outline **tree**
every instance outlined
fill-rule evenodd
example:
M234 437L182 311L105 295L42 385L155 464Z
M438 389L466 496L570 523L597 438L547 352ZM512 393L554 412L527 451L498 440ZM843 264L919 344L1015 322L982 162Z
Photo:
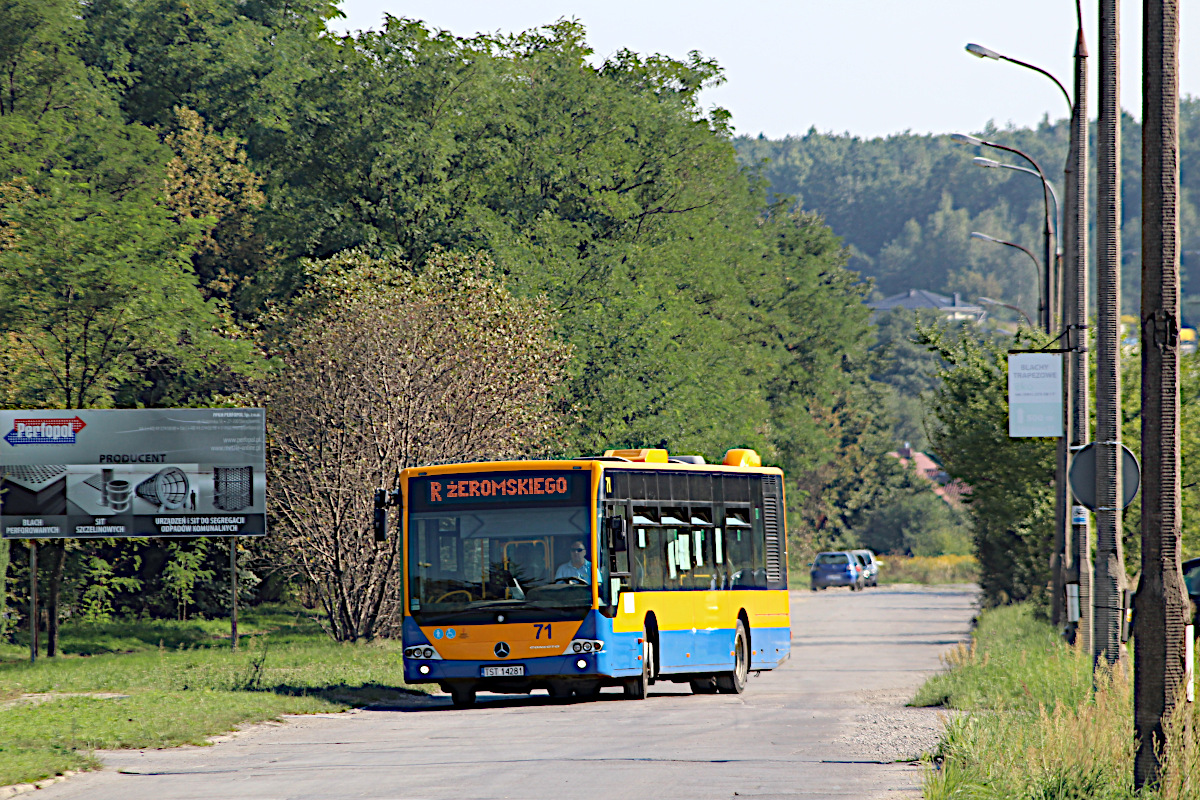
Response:
M163 140L174 154L166 169L166 203L178 220L194 221L202 227L192 261L205 296L230 303L249 280L253 280L258 267L270 259L267 246L255 226L255 214L265 203L261 178L248 166L246 153L237 139L215 134L196 111L185 107L176 107L175 123Z
M905 479L877 504L856 533L860 545L878 553L922 556L965 555L971 551L971 533L963 512L949 504L935 493L928 480L915 474L914 467L905 471Z
M1008 438L1007 342L978 341L963 329L956 336L951 331L921 326L919 330L922 340L949 365L941 374L941 386L933 393L930 405L930 440L948 474L973 488L965 499L973 530L975 554L979 562L981 591L986 606L1029 600L1044 602L1053 538L1054 506L1055 439ZM1036 333L1030 339L1019 335L1014 346L1039 346L1044 337Z
M325 612L331 635L341 642L397 632L399 536L379 544L372 538L372 487L396 488L400 468L422 464L502 458L542 452L559 426L550 402L570 351L553 333L553 318L543 301L518 299L487 276L491 266L485 257L439 254L420 276L396 256L375 259L358 250L310 266L314 286L296 302L305 320L290 330L282 344L280 369L258 386L269 413L270 478L277 557L309 583Z

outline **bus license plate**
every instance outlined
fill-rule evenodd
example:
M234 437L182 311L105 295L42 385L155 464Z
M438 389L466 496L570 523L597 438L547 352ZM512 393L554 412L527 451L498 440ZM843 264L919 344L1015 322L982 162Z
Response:
M482 677L501 677L524 676L524 665L512 665L510 666L488 666L482 667Z

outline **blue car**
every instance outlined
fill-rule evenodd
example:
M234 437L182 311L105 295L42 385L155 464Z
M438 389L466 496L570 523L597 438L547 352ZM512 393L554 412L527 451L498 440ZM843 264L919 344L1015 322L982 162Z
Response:
M831 586L849 586L852 591L861 590L866 582L863 569L856 557L850 552L840 551L819 553L812 564L810 573L812 590L816 591Z

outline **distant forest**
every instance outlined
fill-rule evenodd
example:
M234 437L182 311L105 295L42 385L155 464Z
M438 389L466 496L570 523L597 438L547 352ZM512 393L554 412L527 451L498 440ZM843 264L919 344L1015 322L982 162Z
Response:
M735 143L742 165L758 170L774 194L793 197L805 211L819 213L853 252L849 267L874 280L876 295L882 297L916 287L946 294L957 292L970 301L983 294L1034 311L1038 302L1032 264L1020 252L969 237L973 230L1020 243L1041 255L1043 198L1036 177L1011 170L981 168L971 162L976 155L1025 166L1019 158L991 148L963 147L944 135L899 134L871 139L813 131L779 140L738 136ZM1200 98L1186 97L1180 111L1182 272L1185 324L1200 325ZM1123 313L1135 313L1139 303L1141 128L1137 121L1125 114L1123 124L1122 247L1123 251ZM1061 199L1069 130L1067 120L1046 121L1035 128L997 128L990 124L977 135L1027 152L1054 182ZM1095 209L1094 141L1089 152L1093 163L1089 203Z

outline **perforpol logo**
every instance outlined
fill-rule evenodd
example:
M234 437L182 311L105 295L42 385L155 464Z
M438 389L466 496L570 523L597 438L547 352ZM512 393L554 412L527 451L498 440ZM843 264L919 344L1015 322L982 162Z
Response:
M38 419L15 419L13 429L3 437L12 446L24 444L75 444L76 434L86 426L82 419L75 417L73 418Z

